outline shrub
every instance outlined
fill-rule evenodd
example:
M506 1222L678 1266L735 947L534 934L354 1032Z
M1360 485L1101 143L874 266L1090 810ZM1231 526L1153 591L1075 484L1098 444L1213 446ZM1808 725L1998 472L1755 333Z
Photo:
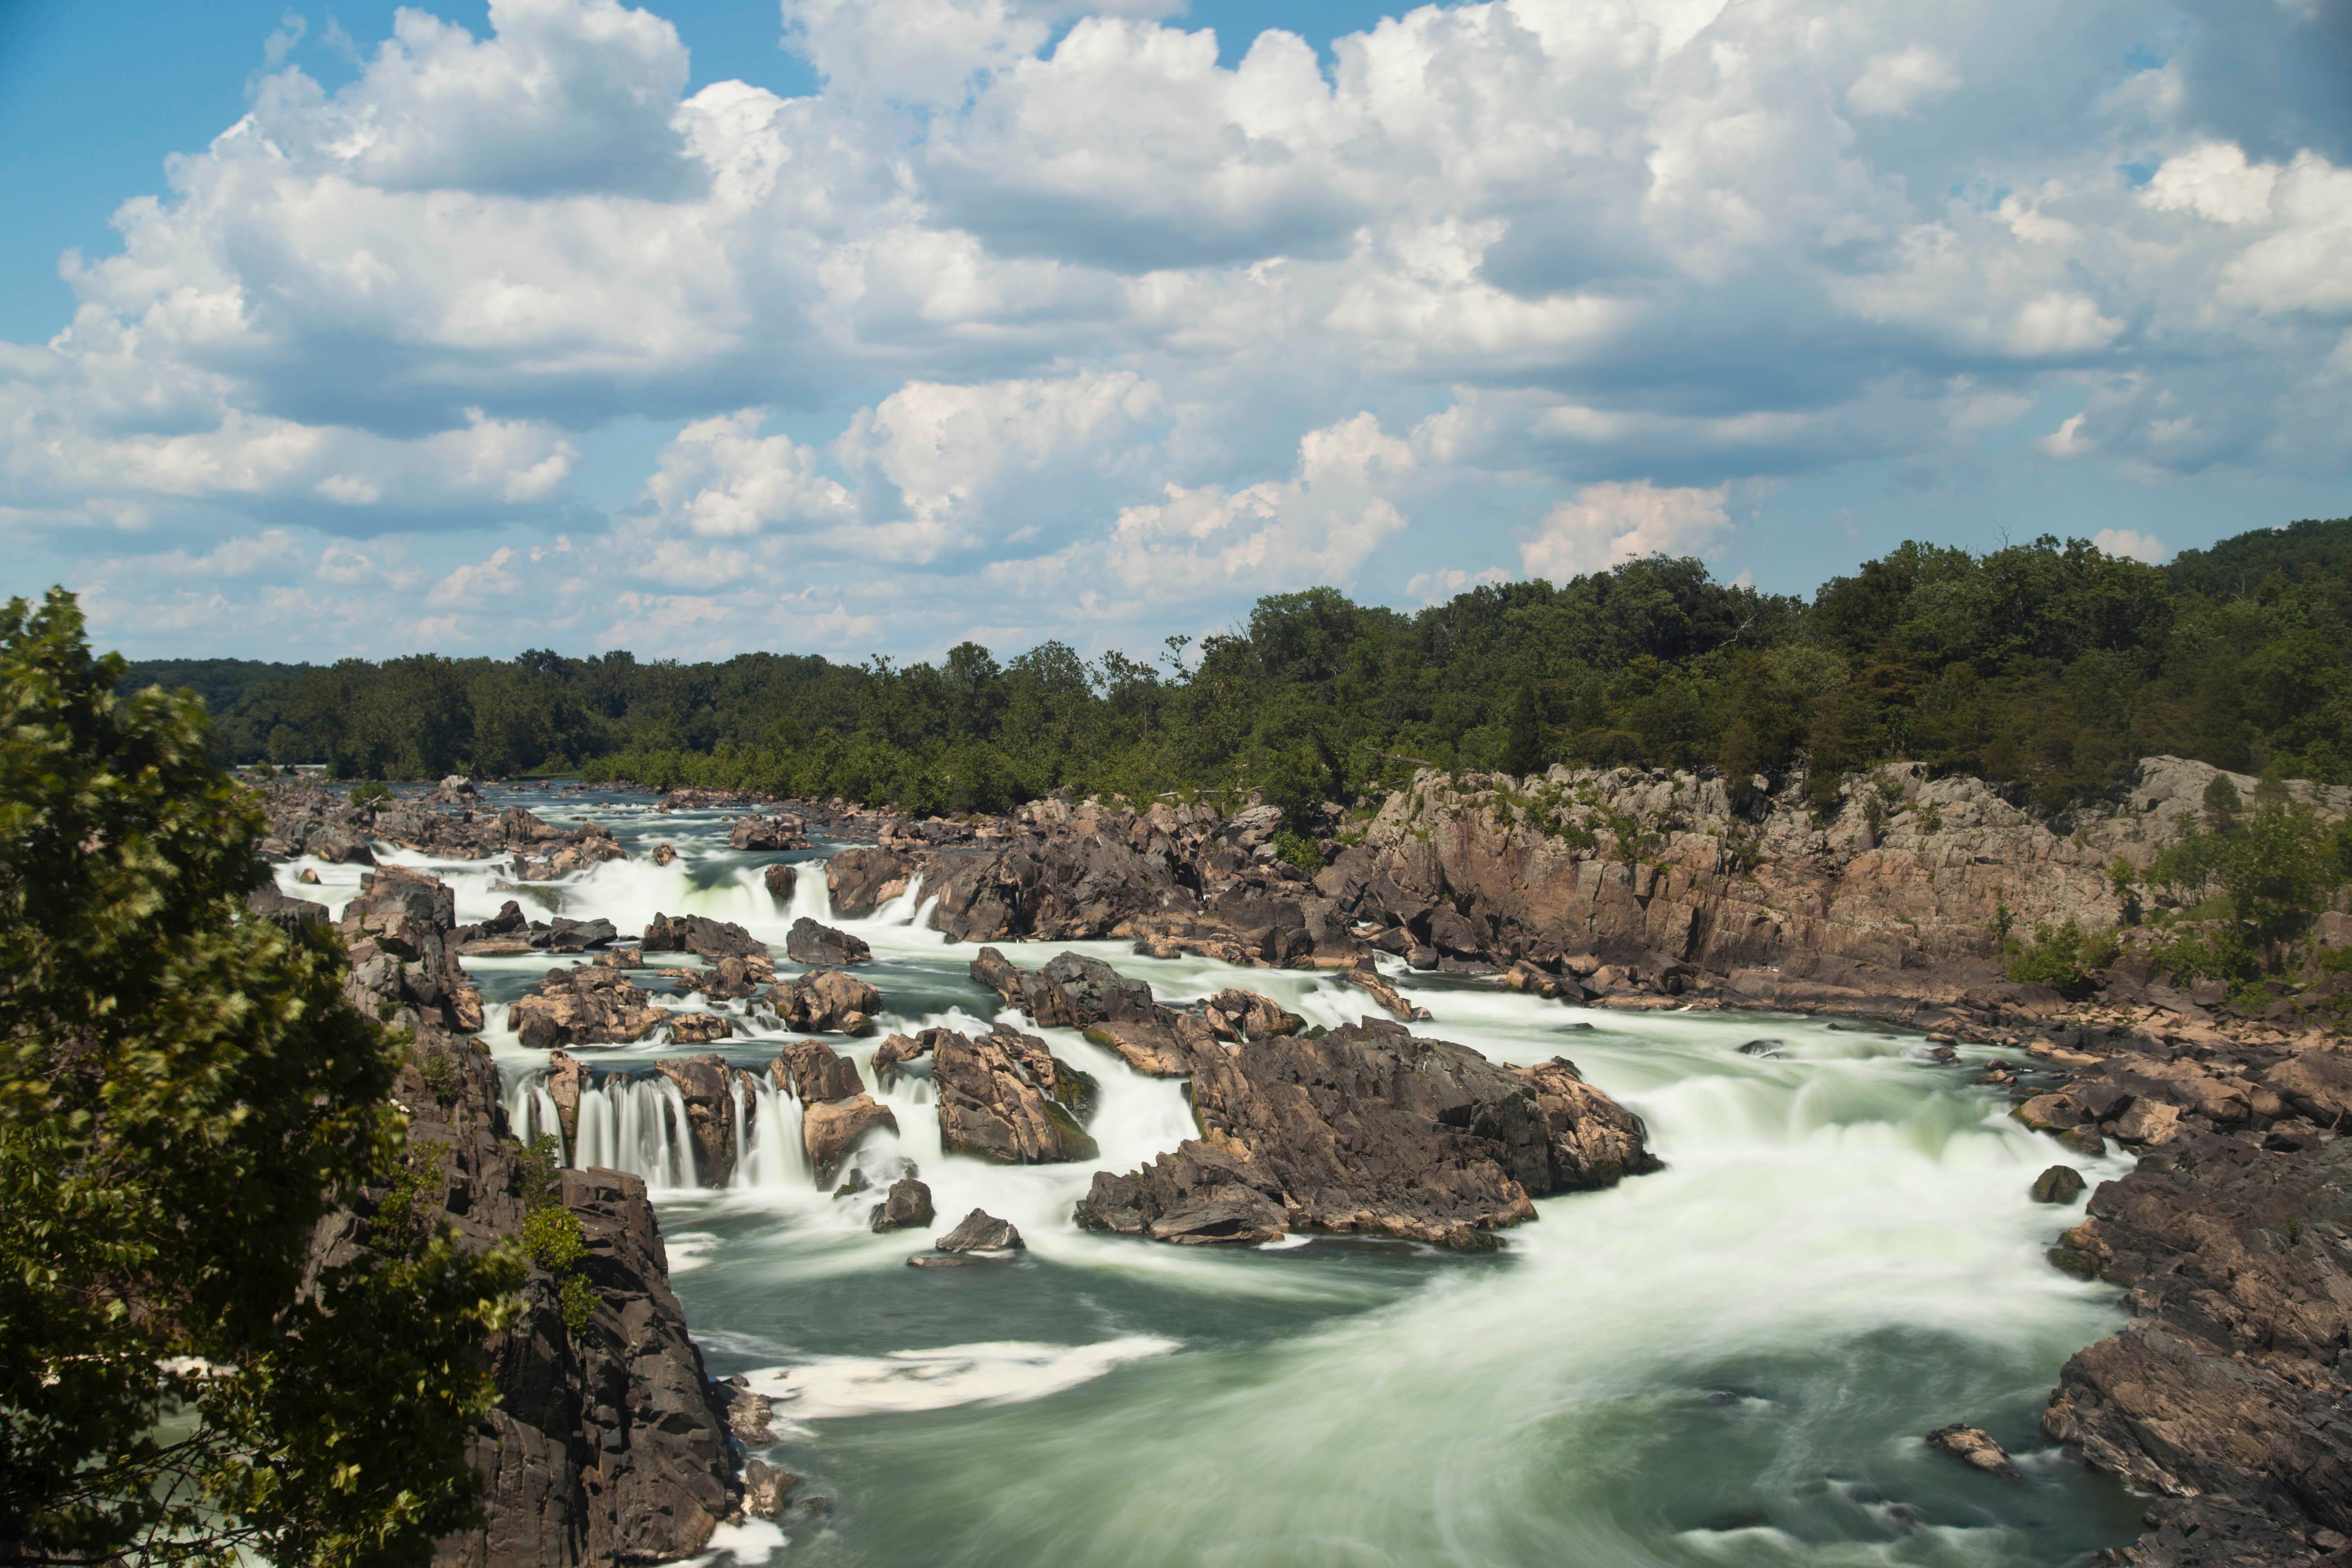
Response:
M2119 954L2119 942L2111 931L2084 934L2071 916L2054 930L2046 923L2037 923L2032 942L2019 942L2011 935L2003 945L2003 971L2011 982L2046 984L2070 999L2079 999L2093 990L2095 974L2112 964Z

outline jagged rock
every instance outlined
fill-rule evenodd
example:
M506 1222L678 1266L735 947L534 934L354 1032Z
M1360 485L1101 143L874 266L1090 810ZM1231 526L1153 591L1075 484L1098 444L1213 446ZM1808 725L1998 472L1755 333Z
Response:
M555 1279L533 1267L520 1291L521 1312L485 1346L499 1400L467 1437L467 1458L483 1482L481 1522L438 1542L436 1562L478 1568L516 1563L656 1562L693 1555L737 1506L728 1432L667 1278L658 1225L641 1181L609 1171L562 1171L552 1196L581 1223L593 1310L584 1332L566 1329ZM510 1152L499 1071L484 1047L459 1032L480 1027L479 998L464 983L450 938L452 905L437 879L381 868L343 930L355 959L345 978L345 993L373 1016L413 1033L413 1045L393 1094L407 1110L411 1146L437 1148L416 1200L425 1223L449 1226L460 1247L511 1246L521 1233L526 1205ZM355 1258L367 1229L360 1213L341 1211L313 1235L312 1267L332 1268ZM574 1127L586 1069L558 1052L550 1089ZM390 919L370 931L368 918L404 913L427 917L427 929ZM418 956L398 959L378 938L394 935Z
M551 1050L546 1088L557 1110L564 1150L577 1150L579 1112L583 1096L593 1081L591 1072L584 1063L558 1047Z
M733 1032L730 1022L721 1016L706 1013L694 1012L671 1015L669 1021L672 1040L680 1044L698 1044L711 1043L730 1037Z
M883 1201L872 1212L871 1229L877 1232L927 1226L935 1220L931 1194L927 1184L910 1176L893 1182Z
M1188 1078L1195 1069L1200 1053L1223 1051L1206 1018L1160 1006L1149 1017L1100 1023L1085 1028L1086 1038L1116 1052L1135 1070L1150 1077Z
M1025 1244L1016 1227L975 1207L950 1232L934 1239L934 1248L944 1253L997 1252L1025 1249Z
M730 843L731 848L745 851L782 851L806 848L810 844L800 818L787 816L749 816L737 820L730 829Z
M803 916L796 920L787 933L786 956L793 963L828 967L836 967L870 961L871 948L861 939Z
M718 960L709 970L693 974L682 984L688 989L695 989L714 999L735 999L751 996L761 985L772 982L775 977L773 963L764 952L756 954L730 955Z
M642 946L645 952L687 952L714 962L730 956L768 958L767 947L740 925L693 914L673 917L658 912L643 935Z
M807 1105L853 1098L866 1092L855 1063L820 1040L793 1041L783 1047L772 1072L779 1087L787 1089Z
M975 1040L949 1030L928 1031L943 1146L950 1152L970 1154L999 1163L1041 1163L1095 1158L1100 1148L1081 1125L1096 1088L1092 1079L1054 1058L1041 1039L1002 1027Z
M256 915L290 931L305 924L324 924L331 911L325 904L287 895L272 882L266 882L247 894L247 908Z
M1343 971L1342 978L1370 994L1393 1018L1405 1023L1429 1021L1431 1016L1428 1011L1408 1002L1399 991L1368 963Z
M545 857L519 851L513 858L512 871L519 881L543 881L553 880L608 861L625 858L627 855L606 828L591 821L568 833L541 822L537 826L555 835L555 840L537 839L543 846L552 841L553 847Z
M746 1146L748 1130L735 1126L732 1088L737 1073L721 1057L708 1053L688 1058L667 1058L656 1061L655 1068L677 1086L686 1105L695 1155L696 1173L703 1185L724 1185L731 1173L740 1150Z
M1269 1037L1201 1059L1192 1079L1192 1102L1204 1135L1127 1177L1100 1178L1076 1214L1082 1226L1173 1240L1265 1240L1287 1229L1374 1232L1467 1247L1489 1244L1483 1233L1534 1216L1531 1197L1568 1185L1603 1185L1622 1174L1654 1168L1637 1120L1579 1079L1564 1061L1516 1074L1460 1046L1413 1037L1402 1026L1370 1019L1317 1037Z
M803 1135L806 1156L820 1188L830 1184L863 1137L875 1127L886 1127L895 1134L898 1130L893 1111L862 1092L851 1098L805 1105L803 1114Z
M600 918L585 921L576 921L557 915L549 923L547 951L558 953L575 953L607 947L619 934L609 920Z
M969 968L971 980L997 993L1008 1005L1020 1009L1040 1026L1084 1027L1106 1022L1150 1019L1157 1007L1147 982L1122 974L1102 960L1072 952L1061 952L1035 972L1014 967L997 948L982 948Z
M1304 1020L1259 994L1230 988L1208 998L1201 1005L1211 1030L1217 1039L1236 1041L1297 1033L1304 1026Z
M2034 1201L2046 1204L2069 1205L2084 1191L2085 1182L2080 1173L2066 1165L2053 1165L2045 1169L2032 1184L2031 1194Z
M309 853L328 863L341 864L375 865L375 858L366 835L352 828L340 826L331 826L321 829L310 837L308 843Z
M1591 1190L1614 1185L1625 1175L1648 1173L1661 1168L1661 1163L1646 1150L1646 1131L1640 1119L1584 1081L1572 1062L1558 1056L1544 1063L1509 1069L1533 1090L1550 1134L1549 1191Z
M864 847L854 847L834 855L826 864L825 873L832 910L842 918L861 918L873 913L878 907L905 891L917 869L913 858L895 851Z
M649 1003L646 993L618 971L596 965L583 965L551 972L533 992L517 999L509 1007L509 1021L524 1046L536 1050L559 1046L632 1043L645 1038L673 1016Z
M778 1469L755 1456L745 1458L742 1474L743 1510L747 1516L773 1521L780 1521L785 1516L792 1493L800 1483L801 1478L793 1472Z
M667 840L656 844L651 853L652 863L657 867L666 867L677 860L677 852L674 845Z
M795 982L774 984L766 994L770 1005L789 1029L860 1036L871 1032L873 1014L880 1010L882 996L873 986L840 971L813 969Z
M930 1068L929 1059L935 1037L943 1031L927 1028L917 1037L889 1035L877 1047L870 1059L877 1084L887 1090L903 1075L929 1077Z
M779 863L769 866L763 873L763 882L772 900L780 909L789 905L796 884L796 868L791 865Z
M1924 1439L1931 1447L1942 1451L1979 1470L2009 1481L2021 1481L2022 1476L2000 1445L1984 1431L1958 1423L1931 1431Z

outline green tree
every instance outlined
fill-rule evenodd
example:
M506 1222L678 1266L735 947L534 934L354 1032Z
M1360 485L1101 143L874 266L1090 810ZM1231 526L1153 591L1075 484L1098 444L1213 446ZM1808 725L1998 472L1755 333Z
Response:
M1540 773L1545 768L1542 712L1538 696L1533 680L1521 681L1509 719L1506 748L1505 771L1521 776Z
M402 1121L385 1101L402 1048L345 1002L341 946L326 932L290 933L246 913L243 898L265 875L251 850L260 815L209 762L201 704L155 689L117 697L121 660L90 658L73 598L58 589L37 609L16 599L0 617L0 1561L423 1564L435 1537L467 1521L473 1482L463 1439L494 1396L478 1352L520 1278L511 1258L459 1252L421 1193L439 1194L431 1162L406 1159ZM313 1230L343 1204L357 1247L331 1267L310 1263Z

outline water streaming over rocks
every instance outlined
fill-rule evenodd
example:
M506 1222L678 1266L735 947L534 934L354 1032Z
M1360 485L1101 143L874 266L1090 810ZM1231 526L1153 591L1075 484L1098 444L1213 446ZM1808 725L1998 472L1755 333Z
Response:
M762 874L772 863L821 861L831 846L782 854L730 848L730 813L656 813L642 796L548 795L522 802L565 826L592 813L632 854L549 883L507 887L495 866L392 853L455 886L460 921L487 921L511 897L534 918L610 919L626 944L660 913L738 922L782 954L793 921L805 916L862 938L874 955L856 972L885 998L872 1037L828 1038L898 1124L869 1132L828 1189L816 1186L802 1147L800 1104L767 1071L792 1034L751 1002L709 999L646 970L633 974L661 1008L720 1014L734 1032L716 1044L568 1047L590 1069L566 1157L638 1173L656 1193L675 1284L711 1371L774 1401L769 1462L806 1478L786 1519L722 1532L710 1562L897 1564L2059 1564L2133 1535L2140 1505L2050 1451L2034 1425L2063 1361L2122 1321L2113 1293L2052 1269L2042 1252L2082 1206L2036 1205L2029 1192L2051 1149L1912 1036L1759 1014L1610 1014L1391 967L1383 972L1433 1017L1414 1030L1518 1065L1561 1056L1643 1119L1666 1169L1605 1191L1553 1196L1484 1256L1361 1238L1288 1237L1269 1248L1187 1249L1083 1233L1070 1216L1096 1170L1131 1171L1197 1134L1181 1081L1146 1078L1076 1030L1031 1026L966 974L974 952L930 932L919 884L862 921L835 917L821 874L800 873L780 902ZM878 1082L870 1058L884 1037L941 1025L976 1037L1001 1017L1045 1038L1055 1058L1098 1080L1091 1162L1001 1167L942 1152L933 1084L918 1071ZM1313 1026L1355 1022L1365 994L1310 972L1246 969L1077 943L1181 1006L1233 988L1260 992ZM562 957L470 958L516 1128L562 1135L544 1053L521 1047L505 1009ZM903 1267L932 1233L868 1228L885 1189L910 1170L932 1189L940 1233L975 1207L1017 1226L1027 1250L940 1270ZM686 1098L653 1063L709 1048L742 1070L726 1091L740 1146L727 1172L699 1168ZM2024 1471L2021 1485L1964 1468L1921 1440L1954 1420L1989 1430ZM341 905L362 868L326 864L302 895ZM1031 968L1065 947L1003 944ZM2123 1164L2080 1161L2095 1183Z

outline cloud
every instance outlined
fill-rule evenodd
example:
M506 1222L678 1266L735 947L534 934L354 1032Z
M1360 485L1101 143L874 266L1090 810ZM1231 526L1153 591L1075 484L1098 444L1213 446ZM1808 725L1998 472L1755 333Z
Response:
M1928 100L1951 91L1961 84L1951 64L1934 49L1916 44L1903 49L1874 58L1846 92L1847 101L1857 113L1868 116L1906 116Z
M1374 415L1361 414L1301 437L1294 477L1229 490L1220 486L1167 486L1163 500L1122 508L1107 538L1046 557L991 566L988 576L1034 594L1077 594L1097 607L1113 601L1095 584L1106 585L1127 602L1179 600L1240 584L1255 595L1324 583L1346 584L1379 546L1405 530L1409 521L1384 491L1415 468L1409 445L1384 433Z
M495 0L480 35L413 7L385 38L322 44L289 23L265 50L246 113L170 163L167 185L117 210L119 246L64 262L76 309L42 343L0 345L0 526L89 581L128 554L288 533L322 612L289 598L272 612L288 635L390 636L389 627L686 647L769 637L780 595L812 591L809 626L852 626L887 587L889 637L928 640L953 621L1051 631L1235 613L1257 592L1328 576L1420 596L1525 542L1529 569L1586 571L1632 548L1738 549L1725 488L1763 475L1832 490L1864 469L1955 475L2024 441L2097 479L2205 476L2210 484L2335 483L2352 470L2342 402L2352 294L2352 124L2317 67L2330 25L2292 10L1978 0L1929 9L1870 1L1562 8L1535 0L1419 6L1336 39L1213 37L1166 0L787 0L781 26L821 85L788 99L690 63L658 0ZM602 460L616 420L656 449L635 475ZM331 91L307 69L326 46L358 61ZM2022 422L2054 401L2080 411L2036 436ZM530 555L557 528L583 541L577 553Z
M2158 538L2133 531L2109 528L2099 530L2092 538L2093 544L2109 555L2137 560L2151 564L2161 564L2172 553Z
M1528 572L1563 584L1580 574L1603 571L1620 562L1654 553L1684 554L1701 552L1730 531L1727 486L1660 488L1645 480L1590 485L1553 508L1543 519L1538 534L1520 546L1521 562Z

